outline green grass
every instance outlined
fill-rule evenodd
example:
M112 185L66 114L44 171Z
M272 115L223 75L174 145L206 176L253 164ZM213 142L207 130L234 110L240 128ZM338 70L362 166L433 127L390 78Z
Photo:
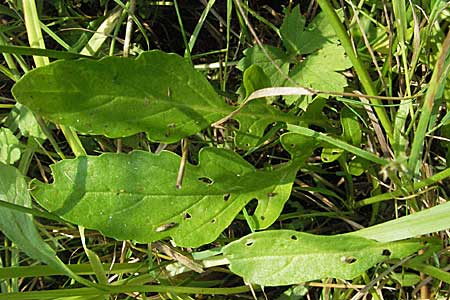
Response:
M450 145L449 103L450 91L450 61L449 4L444 1L346 1L343 9L338 1L273 1L264 6L257 1L117 1L43 1L25 0L0 3L0 123L0 241L0 299L330 299L361 299L366 293L373 299L446 299L450 284L448 272ZM271 280L254 275L278 264L295 251L295 257L310 256L311 270L301 275L275 268ZM147 213L130 201L124 209L125 194L154 193L155 188L176 203L151 207ZM99 66L107 56L135 58L140 54L148 59L145 73L125 71L111 59L105 74ZM79 60L74 64L60 64L67 74L60 74L57 88L31 70L38 68L46 75L56 71L55 60ZM181 112L176 120L153 109L153 99L168 98ZM343 233L340 256L326 268L315 261L322 257L333 260L327 246ZM97 92L106 95L111 91L122 96L117 106L93 105ZM101 222L100 211L119 215L126 208L129 214L111 224ZM86 210L86 182L94 187L92 193L111 191L104 197L96 197ZM127 117L131 115L142 133L127 135ZM108 75L113 75L137 88L110 86ZM155 62L144 53L155 48L163 51ZM177 53L178 69L169 65L174 61L163 52ZM86 134L82 127L94 122L95 134ZM64 194L77 203L67 211ZM90 89L82 82L86 75L96 84ZM167 79L156 86L148 83L159 76ZM293 259L289 264L294 271L304 266ZM189 208L174 212L189 197ZM192 91L201 91L207 99L198 100ZM265 237L269 242L258 251L254 250ZM91 167L80 175L82 161ZM126 225L141 228L127 234ZM144 109L134 105L144 96ZM210 227L195 226L198 218ZM164 221L153 221L160 215L169 215ZM294 246L298 240L309 251ZM207 121L198 112L210 112ZM255 260L245 263L247 254ZM123 161L136 167L133 172ZM144 152L159 152L157 157ZM223 210L212 213L220 204ZM43 94L49 86L52 94ZM116 128L112 135L107 126ZM166 128L162 133L152 128Z

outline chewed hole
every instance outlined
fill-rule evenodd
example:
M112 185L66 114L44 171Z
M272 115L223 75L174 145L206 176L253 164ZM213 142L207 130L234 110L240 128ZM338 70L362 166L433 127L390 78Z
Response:
M163 224L159 226L155 229L155 232L163 232L175 227L178 226L178 223L171 222L169 223Z
M183 215L183 218L186 219L190 219L193 217L187 212L186 211Z
M253 245L254 244L254 240L247 240L245 244L245 245L249 247Z
M263 216L260 216L261 221L262 220L265 220L265 216L261 215Z
M253 216L256 210L258 204L258 200L255 198L254 198L245 206L245 210L246 210L248 215L251 216Z
M230 197L230 194L228 193L223 196L224 201L228 201Z
M356 262L358 260L354 257L350 256L342 256L341 258L341 262L348 264L352 264Z
M198 179L198 180L208 185L210 185L214 183L215 182L211 179L206 177L201 177L199 178Z
M215 218L211 220L211 222L212 224L216 223L216 219Z
M385 256L390 256L391 255L391 251L387 249L385 249L382 251L382 255Z
M298 240L298 237L295 235L293 235L289 238L291 238L291 240Z

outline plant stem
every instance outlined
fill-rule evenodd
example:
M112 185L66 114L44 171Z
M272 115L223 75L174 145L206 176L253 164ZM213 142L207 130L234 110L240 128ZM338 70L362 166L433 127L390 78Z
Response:
M66 289L42 291L23 292L2 294L0 296L0 300L11 300L50 299L67 296L69 294L72 296L89 296L113 294L137 292L144 293L162 293L166 292L186 294L192 294L227 295L248 292L251 288L248 286L243 286L228 288L213 288L193 287L173 286L151 285L139 285L135 286L131 285L125 285L121 286L108 286L108 291L102 291L92 288L82 288Z
M392 192L380 194L363 200L356 203L355 207L357 208L368 205L392 199L399 196L403 194L403 190L397 190ZM450 168L445 169L445 170L438 173L419 182L414 183L413 188L413 192L423 188L436 183L439 181L443 180L448 177L450 177Z
M421 157L425 139L425 136L428 129L428 126L438 92L441 85L445 83L449 69L450 41L450 32L448 32L441 49L441 53L434 69L424 101L421 111L419 122L412 143L410 156L408 162L408 169L415 175L417 175L422 161Z
M365 91L368 95L375 96L377 93L373 83L366 69L360 61L354 49L346 30L332 6L328 0L316 0L327 17L330 23L334 29L340 41L353 65L354 68ZM377 104L373 107L390 141L392 142L393 134L392 125L385 110L381 105L383 104L380 100L371 98L370 100L372 104Z

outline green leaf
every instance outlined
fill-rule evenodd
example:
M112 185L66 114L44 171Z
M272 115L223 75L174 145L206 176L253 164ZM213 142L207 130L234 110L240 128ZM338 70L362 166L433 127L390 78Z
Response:
M271 46L265 45L264 47L270 58L270 60L266 55L262 49L258 46L257 46L244 50L244 57L239 62L237 66L238 70L244 71L252 65L256 65L262 68L264 72L269 78L272 86L283 86L286 79L279 71L274 64L278 65L281 70L287 75L289 71L289 58L282 49Z
M50 246L44 242L35 226L31 215L20 212L0 206L0 230L18 247L30 257L39 261L46 263L54 269L79 281L88 284L90 284L75 274L60 261L56 255L55 251ZM0 163L0 200L9 202L20 206L31 207L31 199L28 191L28 187L24 178L16 168Z
M270 80L264 72L262 68L257 65L251 65L251 66L246 69L245 69L243 77L243 84L246 91L246 97L247 99L250 95L252 93L256 90L262 89L268 87L271 85Z
M282 26L280 28L280 32L283 43L289 53L298 55L311 53L322 47L328 40L326 36L319 30L323 29L325 34L327 29L328 24L323 20L327 20L322 17L317 20L315 18L311 25L305 29L305 18L300 13L299 6L295 6L291 11L286 10L285 18L284 18Z
M30 137L35 137L40 139L44 139L47 137L41 129L32 111L25 106L21 105L20 103L16 103L15 107L11 111L8 117L7 123L9 128L18 128L23 136Z
M300 10L298 4L290 12L287 8L285 11L285 16L282 24L280 28L280 32L283 43L287 50L291 53L296 54L300 54L301 50L302 42L306 41L302 35L305 25L305 21L304 17L300 14Z
M328 163L336 161L344 152L342 149L334 147L324 147L321 152L321 160L326 163Z
M359 146L361 144L362 134L358 118L355 113L348 108L344 108L340 114L340 118L341 124L343 131L343 136L345 141L355 146Z
M285 113L273 106L267 105L265 101L261 99L250 101L241 111L241 112L234 117L240 124L239 128L236 132L235 138L235 142L237 146L243 149L249 149L258 145L265 141L260 141L263 136L266 128L271 124L275 122L298 123L299 121L299 117L292 113Z
M338 45L330 44L308 56L305 60L297 64L290 72L290 77L296 82L302 86L310 87L316 90L323 91L343 92L347 84L346 77L336 71L344 71L352 66L350 61L346 56L343 47Z
M21 151L19 147L19 141L13 134L10 129L6 128L0 128L0 162L7 164L12 164L19 160L21 155Z
M351 280L375 265L387 259L403 258L417 251L423 247L420 241L407 241L392 243L381 243L363 238L345 235L321 236L289 230L275 230L253 233L229 244L223 248L223 254L230 263L230 271L242 277L248 282L264 286L272 286L296 284L306 281L317 280L324 278L335 278Z
M336 34L336 30L330 22L328 16L324 12L320 12L312 21L308 26L308 31L313 32L317 36L325 38L328 43L334 44L338 44L339 40ZM342 22L344 19L344 15L342 9L335 11Z
M363 174L364 172L370 168L370 162L360 157L355 157L354 159L350 161L348 165L349 173L354 176L359 176Z
M450 202L445 202L445 203L423 210L413 214L366 228L350 233L348 234L351 235L358 236L378 240L376 241L385 242L396 241L448 229L450 222Z
M419 283L421 280L420 276L418 274L401 272L403 273L396 273L394 272L390 274L390 278L394 280L398 283L403 287L410 287L415 285Z
M319 98L311 104L303 114L299 116L291 112L283 112L276 108L275 106L266 104L265 100L254 100L250 102L243 108L241 112L234 117L240 124L239 130L236 131L235 136L235 142L238 147L244 149L251 149L266 142L264 134L268 126L276 123L284 125L283 123L294 124L303 124L306 126L312 124L326 128L329 127L327 120L322 114L322 110L325 103L324 98Z
M73 127L82 133L91 134L101 134L110 137L122 137L145 131L151 140L168 143L176 142L182 138L199 132L213 122L230 113L232 109L222 100L203 76L192 68L188 62L179 56L155 50L142 53L136 60L120 57L108 57L98 61L83 59L75 61L58 61L46 66L30 71L14 85L12 92L17 100L39 114L54 122Z
M243 109L244 114L239 114L234 118L240 122L240 127L235 136L235 142L237 146L243 149L250 149L265 141L260 141L260 140L264 133L264 131L269 124L278 120L277 116L284 117L282 113L273 107L266 105L266 103L263 99L259 99L250 103ZM263 88L270 87L270 80L259 65L252 65L244 70L243 83L246 93L246 98L255 91Z
M286 144L289 146L285 149L291 152L300 151L301 153L301 148L296 145L306 138L313 138L322 144L327 146L332 145L336 147L354 154L363 158L369 161L382 165L386 165L390 162L368 151L359 148L349 144L341 140L313 130L308 128L289 124L288 123L287 128L290 132L283 135L284 136L289 136L290 142ZM293 135L292 137L289 135Z
M253 199L269 202L268 208L258 210L257 216L260 227L265 227L274 222L288 198L290 189L301 164L298 160L284 165L271 171L257 170L234 152L222 149L204 148L199 152L199 165L186 164L182 189L175 188L180 159L175 153L164 151L157 155L148 152L136 151L129 154L105 154L95 157L81 157L71 160L64 160L52 166L53 176L55 180L53 184L44 184L37 181L33 182L33 193L38 202L48 210L69 221L88 228L98 229L106 235L122 240L130 239L145 243L162 239L171 236L177 245L188 247L197 247L214 241L219 235L232 221L245 205Z
M252 217L257 230L264 229L270 226L280 215L284 206L290 195L292 187L292 184L285 184L283 185L278 185L265 197L258 198L259 200L258 205ZM300 166L310 157L317 146L317 143L311 139L309 140L305 140L302 146L303 151L297 154L293 159L294 163L289 167L284 168L288 174L295 174Z

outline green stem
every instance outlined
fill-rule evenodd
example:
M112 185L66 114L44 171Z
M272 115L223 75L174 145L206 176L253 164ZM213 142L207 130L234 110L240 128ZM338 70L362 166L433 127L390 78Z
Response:
M318 132L308 128L289 124L287 126L288 131L304 136L313 138L321 142L326 144L330 144L339 148L347 151L375 163L383 166L388 164L390 162L372 153L359 148L349 144L339 139L328 136L326 134Z
M0 207L3 207L17 211L33 215L33 216L40 217L51 220L61 222L66 222L57 216L52 214L45 211L41 211L23 206L14 204L6 201L0 200ZM2 273L2 269L0 269L0 274ZM1 274L0 277L1 279Z
M174 5L178 21L179 24L182 37L185 46L185 50L184 57L187 58L188 58L192 65L192 61L189 43L187 38L183 23L177 0L174 0Z
M447 270L442 270L429 264L411 261L412 262L407 262L403 265L409 268L413 269L419 272L427 274L427 275L439 280L446 282L448 284L450 284L450 274Z
M144 293L162 293L167 292L185 294L198 294L221 295L227 295L248 292L251 288L248 286L243 286L228 288L211 288L193 287L173 286L151 285L138 285L136 286L128 285L122 286L108 286L108 291L102 291L92 288L83 288L65 289L42 291L23 292L0 294L0 300L11 300L50 299L68 296L66 295L77 296L83 296L85 297L90 296L114 294L135 292Z
M328 0L317 0L322 10L326 15L330 23L334 29L351 62L366 93L367 94L373 96L377 95L377 93L373 83L364 65L360 62L345 28L332 6ZM383 127L390 141L392 141L393 133L392 125L385 110L381 105L383 104L380 100L371 98L370 100L372 104L376 104L374 108Z
M421 111L419 122L415 132L413 141L412 143L410 156L408 162L408 167L410 171L417 175L421 164L421 157L426 134L435 102L436 97L441 84L445 84L446 79L449 66L445 64L448 63L448 57L450 54L450 32L448 32L441 49L441 53L434 69L424 101Z
M18 55L31 55L36 57L39 56L50 58L63 59L76 59L80 58L99 59L96 57L83 55L81 54L56 50L43 49L39 48L22 46L18 46L0 45L0 53L6 53Z
M361 201L357 202L355 206L356 208L388 200L404 195L402 190L397 190L392 192L388 193L377 195L373 197L367 198ZM414 183L413 188L413 192L423 188L436 183L450 177L450 168L448 168L438 173L419 182Z
M60 270L58 270L46 265L35 265L37 266L32 266L10 267L0 268L0 279L20 278L29 277L49 276L62 275L66 275ZM109 264L102 264L103 269L110 274L127 273L133 273L138 272L142 273L148 271L148 267L141 263L117 263L112 266L108 263ZM77 264L75 265L67 265L67 268L73 272L79 275L90 275L94 274L91 264Z

